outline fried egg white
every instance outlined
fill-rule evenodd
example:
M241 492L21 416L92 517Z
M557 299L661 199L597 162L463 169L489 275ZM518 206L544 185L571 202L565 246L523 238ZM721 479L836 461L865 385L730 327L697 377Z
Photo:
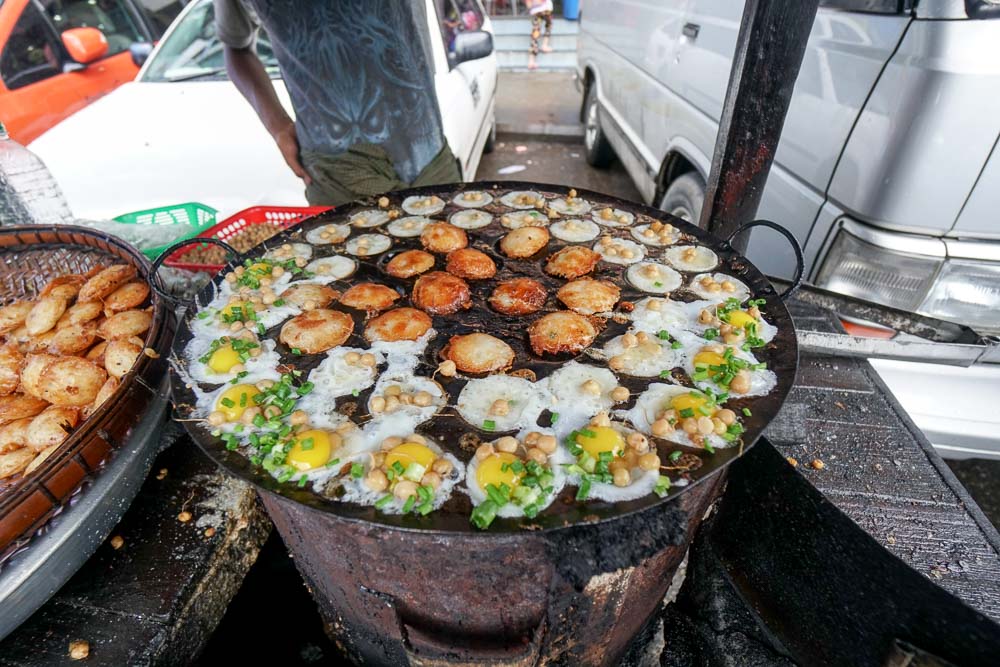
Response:
M367 506L371 506L387 495L390 495L388 491L372 491L365 483L365 477L371 468L371 453L357 455L345 461L350 464L359 463L365 468L361 477L356 478L349 474L340 477L337 481L343 492L338 499L341 502L348 502ZM464 479L466 473L464 465L451 454L443 452L439 446L429 439L425 439L425 445L434 452L436 456L445 458L451 462L452 470L450 474L442 478L442 483L435 492L432 503L433 510L439 509L451 496L456 485ZM401 514L406 501L393 497L391 501L379 507L379 511L386 514ZM403 435L402 431L391 435ZM330 486L324 485L328 492Z
M682 282L682 277L674 270L660 263L644 261L630 266L626 272L626 278L635 287L646 292L656 294L665 294L678 288Z
M590 211L592 207L589 201L578 198L574 198L569 202L566 198L560 197L549 202L549 207L561 215L570 215L575 216L584 215Z
M690 272L702 272L709 271L718 265L719 259L715 252L705 246L674 246L664 251L664 259L678 270Z
M231 371L223 372L216 372L206 363L199 361L203 356L208 355L212 343L217 337L195 335L184 349L184 357L187 362L187 375L196 382L217 384L230 381L235 378L236 373ZM280 362L280 357L275 350L275 344L273 340L266 339L259 342L261 353L255 357L248 357L246 362L241 362L245 371L249 373L248 378L253 377L260 379L267 375L273 374Z
M285 243L278 247L269 250L262 256L267 259L277 261L284 261L293 258L302 258L307 260L311 258L313 254L313 246L307 243Z
M661 413L671 408L671 400L677 396L690 393L692 389L681 385L665 383L654 383L649 385L645 391L640 394L632 408L626 411L616 411L616 417L624 418L638 430L647 435L652 435L652 425ZM656 436L663 440L690 447L698 447L690 439L685 431L678 425L675 430L663 436ZM734 444L714 434L706 436L706 440L713 448L722 448L729 447Z
M552 396L551 411L560 415L553 427L560 439L572 431L588 423L590 419L600 412L609 410L614 403L610 394L619 384L617 377L605 367L570 361L544 379L545 388ZM592 393L583 388L590 380L597 384L598 392Z
M439 384L428 377L413 374L410 369L390 366L380 377L369 397L367 409L372 418L365 428L366 437L378 442L392 434L392 430L404 430L408 433L413 432L418 425L432 418L436 412L447 404L447 396ZM371 408L372 400L378 396L384 396L386 389L391 386L399 386L402 393L413 394L423 391L431 395L432 401L430 405L424 406L400 404L393 412L373 412Z
M717 385L711 378L695 382L696 386L702 389L710 389L716 393L728 392L735 398L766 395L777 385L777 377L774 372L767 369L760 369L752 370L748 369L750 376L750 391L743 393L733 393L728 388ZM683 345L683 362L682 367L692 378L696 371L694 358L709 342L697 335L689 332L679 332L676 338ZM755 364L759 362L753 354L734 346L733 351L734 356L745 361L749 364Z
M395 369L404 368L412 371L416 366L430 341L436 336L437 331L432 328L415 340L383 341L372 341L369 351L382 353L391 367Z
M508 229L517 229L530 226L539 227L545 227L549 225L549 217L538 210L512 211L501 216L501 224Z
M592 249L602 255L602 260L612 264L628 265L640 262L645 258L645 250L642 245L626 239L614 239L609 243L598 242ZM632 257L624 257L622 251L629 251ZM616 254L611 254L607 251L614 249Z
M336 398L365 390L374 383L378 373L377 367L385 362L384 354L377 351L370 351L376 358L376 367L366 367L359 363L349 364L346 360L347 355L353 353L360 355L370 352L361 348L347 347L336 347L326 352L324 360L310 372L307 379L314 384L313 391L299 401L299 408L314 416L329 415L335 412L334 402Z
M511 208L520 209L527 209L536 208L538 202L544 202L544 198L540 193L533 191L512 191L501 197L501 203Z
M600 227L591 221L582 219L570 219L566 220L560 220L551 224L549 228L551 235L561 240L572 243L578 243L587 242L597 238L600 233Z
M608 209L608 207L604 207L592 210L591 217L597 224L610 227L628 227L634 223L634 215L630 212L619 209ZM604 212L608 210L611 210L610 217L605 217L610 214Z
M388 211L382 210L371 209L357 212L351 215L349 219L349 223L354 226L360 228L374 228L386 223L389 219L389 215Z
M662 236L654 231L649 224L644 224L631 229L631 235L638 241L645 244L657 247L670 246L677 242L679 238L679 233L676 229L668 235Z
M648 297L636 302L631 317L636 328L651 334L656 334L662 330L666 330L672 335L687 331L696 331L703 330L705 326L698 323L699 313L706 307L714 306L714 302L708 301L698 301L687 303L666 298Z
M433 194L432 196L412 196L408 197L402 202L401 207L406 212L411 215L427 216L435 214L441 211L445 206L445 201Z
M413 237L419 236L427 226L434 221L424 216L407 216L393 221L387 226L387 230L391 235L402 238Z
M319 284L324 284L345 278L353 274L357 268L357 263L354 259L340 255L317 258L305 266L305 270L313 274L310 281Z
M628 348L624 346L624 335L615 338L607 342L602 350L607 360L616 359L615 371L623 374L640 377L655 377L680 365L682 357L679 349L674 349L670 340L662 339L655 335L649 335L647 341Z
M748 286L737 278L721 273L716 273L712 274L700 274L695 276L688 285L688 289L699 296L704 299L724 300L731 297L736 298L741 302L749 298L751 294ZM728 281L734 285L734 291L711 291L700 282L707 276L710 277L719 284Z
M348 240L345 247L347 252L353 255L365 257L379 254L386 251L392 246L392 242L391 238L382 234L364 234Z
M241 393L243 385L254 385L262 380L272 380L276 382L280 380L280 375L276 370L261 368L256 374L243 377L234 385L230 381L212 390L203 390L197 384L192 384L191 388L196 397L195 413L198 417L207 418L210 413L219 409L220 400L226 392L232 391ZM238 418L234 421L225 423L219 426L205 424L205 427L211 430L219 430L225 433L236 433L238 426L240 432L252 432L258 430L251 425L243 424ZM236 409L240 412L249 407L254 407L258 405L249 397L245 405L237 404ZM257 393L256 387L253 393Z
M344 224L327 224L315 228L306 233L305 237L308 242L314 245L319 245L339 243L345 240L350 234L350 229L348 225Z
M478 208L486 206L493 202L493 198L489 193L482 191L472 191L470 190L456 195L452 201L454 204L463 208Z
M535 424L542 411L551 406L551 399L547 392L536 384L522 378L505 375L494 375L489 377L470 380L462 390L455 403L460 416L473 426L484 430L484 423L493 422L492 431L499 433L529 428ZM504 415L491 414L491 409L496 401L506 401L508 405L508 413Z
M458 228L468 230L477 229L488 226L493 221L493 216L489 213L485 211L472 209L456 212L449 217L449 223Z
M587 498L602 500L608 502L623 502L643 497L653 492L659 477L659 470L646 471L637 466L630 470L631 480L630 485L623 487L618 487L612 483L592 482ZM623 443L633 431L624 424L612 421L611 427L621 435ZM581 480L579 474L569 474L568 483L576 486L580 485Z
M230 303L234 297L224 291L220 292L209 304L200 309L198 317L191 321L191 328L194 336L207 336L210 340L231 333L230 325L222 321L222 312ZM247 321L245 326L253 330L257 329L262 324L265 330L274 327L290 317L297 315L302 311L297 307L290 304L264 306L263 304L252 305L256 319Z
M545 467L553 474L552 489L549 493L540 495L539 499L535 501L540 511L548 507L563 488L568 480L563 466L572 462L572 458L561 444L549 458ZM486 491L480 485L478 479L479 468L481 463L477 458L473 457L469 462L466 471L466 490L474 506L478 506L488 498ZM497 510L497 516L505 518L516 518L524 516L523 506L511 502L504 505ZM550 431L541 428L532 430L545 435L552 435ZM523 437L518 436L519 441Z

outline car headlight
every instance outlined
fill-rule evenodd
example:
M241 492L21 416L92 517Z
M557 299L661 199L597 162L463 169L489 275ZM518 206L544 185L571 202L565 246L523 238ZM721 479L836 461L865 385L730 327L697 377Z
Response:
M982 333L1000 333L1000 262L948 257L948 244L945 240L881 231L848 220L838 232L817 275L816 284L822 288L897 308L965 324Z

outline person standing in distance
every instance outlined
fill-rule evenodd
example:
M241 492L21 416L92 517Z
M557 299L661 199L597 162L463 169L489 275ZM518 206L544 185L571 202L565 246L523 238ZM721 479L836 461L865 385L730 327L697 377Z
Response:
M401 188L461 181L459 165L445 138L435 92L425 2L408 0L213 0L217 34L223 44L227 72L274 140L288 166L306 184L306 197L311 205L335 205ZM266 32L297 118L293 122L280 103L268 74L255 52L257 34L262 27Z

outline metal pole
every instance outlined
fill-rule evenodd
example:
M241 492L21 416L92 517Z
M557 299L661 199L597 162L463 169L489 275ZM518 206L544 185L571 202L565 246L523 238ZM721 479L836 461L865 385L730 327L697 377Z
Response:
M726 238L742 224L754 219L776 150L794 86L818 5L818 0L746 0L725 101L699 225L721 238ZM732 244L741 252L746 250L749 234L744 234Z

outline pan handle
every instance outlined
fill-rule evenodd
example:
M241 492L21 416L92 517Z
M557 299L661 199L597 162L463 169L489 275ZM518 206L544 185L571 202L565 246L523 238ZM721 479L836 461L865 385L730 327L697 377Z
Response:
M191 237L177 242L166 249L151 263L151 284L154 291L162 298L174 307L185 305L184 301L168 293L158 274L158 270L166 259L179 249L197 243L207 243L221 247L233 256L238 256L239 252L227 243L212 237Z
M775 230L785 237L790 244L795 255L796 265L794 276L788 288L777 296L783 301L787 300L802 284L804 271L804 259L801 247L793 234L780 224L768 220L758 219L744 224L737 228L725 241L730 244L736 236L754 227L762 226Z

